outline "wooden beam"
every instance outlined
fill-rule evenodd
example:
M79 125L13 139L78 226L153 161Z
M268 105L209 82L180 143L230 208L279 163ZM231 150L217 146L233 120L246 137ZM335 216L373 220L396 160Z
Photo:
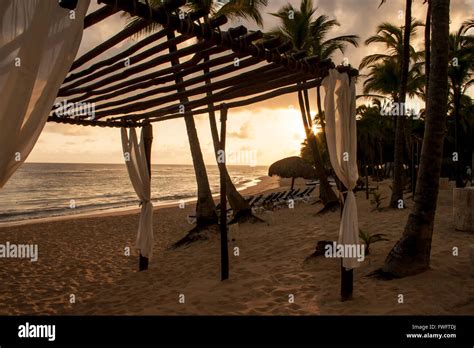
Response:
M70 71L74 70L96 57L110 48L141 30L147 26L149 22L145 20L141 20L126 28L121 31L115 35L110 39L106 41L101 44L74 61L71 67Z
M84 29L88 29L87 28L96 24L112 15L113 15L119 11L119 9L118 8L114 8L110 6L104 6L86 16L84 20Z
M125 128L138 127L142 127L142 122L137 122L122 120L112 120L110 119L105 121L87 120L88 119L70 118L53 116L49 116L46 122L53 122L57 123L74 125L87 126L106 128L106 127L111 128L120 128L127 127Z

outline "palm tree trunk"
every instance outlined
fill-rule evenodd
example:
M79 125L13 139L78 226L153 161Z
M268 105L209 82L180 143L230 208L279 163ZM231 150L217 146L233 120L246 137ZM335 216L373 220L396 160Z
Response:
M427 0L427 9L425 25L424 37L425 43L424 42L425 52L425 76L426 80L425 95L425 103L429 103L427 98L429 82L430 66L430 60L431 38L431 4L430 0ZM425 105L425 111L427 106Z
M403 161L404 138L405 118L405 106L408 74L410 55L410 42L411 20L411 14L412 0L406 0L406 6L405 21L403 45L403 54L401 62L401 75L399 95L399 110L403 110L402 115L397 116L395 139L394 164L394 178L392 186L392 193L390 203L391 207L397 208L399 204L399 200L403 200Z
M308 123L308 118L306 114L305 104L303 95L303 91L298 91L298 99L303 122L307 139L308 145L310 146L314 161L316 170L316 175L320 182L320 198L324 205L338 201L338 199L336 195L332 189L327 178L327 175L323 167L322 158L317 145L317 140Z
M453 85L454 113L454 149L458 156L457 160L454 164L455 170L455 176L456 188L460 188L464 186L463 181L461 175L460 165L461 161L459 147L460 125L460 112L459 114L461 99L461 92L460 87Z
M396 123L395 139L394 160L394 177L392 185L392 191L390 203L390 206L394 208L398 208L399 202L401 200L403 200L403 191L404 187L403 182L403 154L404 146L405 142L403 133L403 121L402 116L397 116Z
M321 91L321 85L316 86L317 96L317 111L319 120L321 127L322 133L321 135L323 144L325 144L325 150L329 155L329 152L326 137L325 119L322 112ZM328 186L323 188L323 190L330 192L329 195L333 196L332 197L336 197L336 195L328 183ZM305 97L307 98L306 101L309 106L309 101L306 93ZM336 198L330 198L334 201L335 201ZM334 193L334 196L332 194L330 193ZM334 173L334 170L331 171ZM332 165L331 168L332 170Z
M318 115L321 126L324 136L325 138L325 121L324 117L322 113L322 109L321 92L321 87L319 84L316 88L317 94L317 101Z
M251 209L248 203L237 190L232 182L231 178L228 172L227 167L225 167L224 171L226 179L226 195L230 205L234 212L235 217L239 217L251 214ZM219 139L216 121L215 115L215 111L210 111L209 116L210 125L212 138L215 152L216 152L216 160L217 158L217 152L219 149Z
M447 112L448 92L448 51L445 46L449 35L449 0L432 0L432 49L429 90L427 96L429 100L421 156L420 166L414 200L414 205L410 214L402 237L395 245L387 257L382 271L396 277L402 277L417 274L429 268L432 235L436 208L443 151L443 147L445 132L445 117Z
M237 190L232 182L231 178L229 174L226 166L223 168L226 180L226 195L230 205L234 213L235 218L241 218L247 216L252 215L251 208L248 203ZM212 109L213 103L207 106L210 108L209 117L210 126L214 149L216 156L217 161L217 153L220 148L218 131L215 114L214 110ZM207 85L211 83L210 79L206 79L205 84ZM209 73L209 68L204 69L204 74ZM211 91L208 91L207 96L213 95ZM204 57L205 62L209 60L208 56Z
M207 173L202 154L194 120L192 113L185 112L185 116L184 118L191 152L196 178L198 190L198 198L196 208L197 229L208 225L217 223L217 216L214 202L210 188ZM169 31L168 35L168 40L172 40L174 37L174 31ZM179 64L179 59L173 59L171 63L174 66ZM176 50L176 46L170 46L169 50L171 54ZM178 84L184 80L180 77L177 77L175 81ZM181 102L188 102L188 98L183 98ZM182 87L177 91L182 93Z

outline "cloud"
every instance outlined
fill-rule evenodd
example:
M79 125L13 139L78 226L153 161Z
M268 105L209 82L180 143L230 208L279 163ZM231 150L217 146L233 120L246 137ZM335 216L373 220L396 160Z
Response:
M252 135L252 127L250 123L251 122L245 122L240 128L238 131L230 132L228 132L228 136L231 137L242 139L246 139L251 137Z
M68 136L81 136L88 135L92 134L92 129L91 127L87 127L79 126L75 125L61 124L50 122L48 123L47 123L43 131L43 133L54 133L63 135Z

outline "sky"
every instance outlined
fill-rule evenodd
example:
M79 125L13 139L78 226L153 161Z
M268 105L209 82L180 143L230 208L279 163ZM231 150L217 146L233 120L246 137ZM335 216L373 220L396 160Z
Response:
M245 165L268 165L282 158L299 154L301 143L305 137L296 95L283 96L250 106L229 110L227 126L227 140L228 164ZM120 130L116 129L76 126L52 123L47 123L35 147L28 158L27 162L90 163L123 163ZM358 49L349 45L344 55L338 54L333 57L334 63L341 63L345 57L352 66L357 67L364 56L383 50L383 47L365 46L363 42L370 36L375 34L377 25L385 21L403 26L404 0L389 0L379 9L380 0L313 0L318 9L317 15L324 14L339 21L342 25L331 32L328 37L350 34L354 34L360 37ZM192 164L184 120L176 119L153 124L154 138L152 150L152 164ZM123 16L115 15L85 31L78 57L113 35L124 27L126 20ZM211 165L215 164L208 117L203 115L194 117L205 162ZM462 22L474 16L474 0L451 0L451 31L457 30ZM270 15L288 3L298 7L300 2L295 0L269 0L269 4L263 14L264 23L263 32L277 27L278 23L277 19ZM424 22L426 7L421 0L414 0L412 16ZM251 29L258 29L256 25L244 21L228 23L233 27L242 24ZM423 34L421 30L413 45L421 49ZM315 91L310 92L311 106L315 109ZM95 1L91 1L90 12L98 8ZM133 43L129 41L124 43L124 47ZM362 83L358 82L358 92Z

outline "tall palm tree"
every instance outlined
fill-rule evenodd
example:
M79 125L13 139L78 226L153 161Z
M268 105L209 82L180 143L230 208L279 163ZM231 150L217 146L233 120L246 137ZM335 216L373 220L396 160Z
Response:
M245 18L254 21L260 26L263 24L260 11L262 7L267 5L267 0L230 0L225 4L214 2L210 0L195 0L190 2L190 6L194 11L203 10L208 14L203 18L206 22L218 16L225 15L230 18ZM225 166L224 167L226 182L226 195L230 205L234 213L234 220L244 221L253 218L251 208L248 202L237 190ZM210 127L216 159L218 158L217 154L220 148L219 141L219 137L215 113L213 109L214 105L212 103L208 105L209 107L209 117ZM208 85L212 82L209 78L204 82ZM206 75L210 70L207 68L203 70ZM205 56L203 61L208 61L209 57ZM208 96L212 95L212 91L207 91Z
M449 53L446 49L446 43L449 37L449 0L431 0L432 31L430 76L429 81L427 112L425 122L425 129L421 154L421 160L414 200L414 205L405 227L403 235L390 252L385 261L382 271L387 275L401 277L417 274L429 269L432 235L436 209L443 150L443 146L445 131L445 119L447 111L448 97L448 71Z
M474 36L468 34L468 31L474 27L474 20L472 19L464 22L457 32L449 34L449 44L450 66L448 72L451 94L450 103L452 106L452 111L451 115L454 120L454 148L460 158L455 163L455 169L456 187L462 187L463 183L460 170L460 163L463 163L462 160L463 151L460 150L459 141L461 131L460 126L462 122L460 118L461 101L466 91L474 82L472 78L474 63Z
M398 102L398 94L400 83L399 63L393 59L386 59L385 61L369 66L369 71L368 76L363 85L363 93L367 96L372 97L383 98L388 97L394 103ZM407 93L410 97L418 96L422 98L425 81L422 70L423 62L413 63L408 74Z
M335 20L330 20L325 14L315 18L313 17L318 9L314 8L312 0L302 0L298 9L288 4L272 15L280 19L280 26L276 29L272 30L269 34L275 36L291 41L295 51L305 51L310 55L318 55L320 59L326 59L331 57L335 51L339 50L343 53L347 44L352 44L356 46L358 37L354 35L339 36L331 39L325 39L328 32L335 26L340 24ZM310 113L308 90L298 91L298 99L307 140L312 152L320 185L320 197L325 205L337 201L337 197L330 186L325 172L321 154L317 145L317 140L312 130L312 121ZM317 102L319 122L324 132L324 124L319 88L318 89L318 102Z
M358 159L366 165L380 165L384 163L384 150L385 144L389 144L389 139L391 138L390 121L388 118L380 117L382 106L380 99L374 99L370 106L364 104L359 106L356 111L357 119L357 125Z
M405 21L405 27L407 30L399 28L392 24L388 23L384 23L378 26L377 30L377 34L367 39L365 43L368 45L374 43L380 43L386 46L387 52L374 54L364 57L360 65L360 69L368 66L372 67L374 72L381 69L380 62L390 60L392 65L398 70L398 87L396 99L392 94L393 101L399 105L399 110L404 110L401 106L405 105L406 96L409 84L409 77L410 73L409 66L412 60L415 64L423 55L422 51L417 53L410 44L410 40L416 33L416 27L424 25L420 22L411 20L411 0L407 0L407 9ZM403 174L403 151L405 141L410 149L408 138L405 138L405 115L400 115L396 117L395 135L394 166L394 178L392 188L392 193L390 204L393 207L397 207L400 199L403 199L402 172Z
M198 190L198 201L196 207L197 227L199 228L216 222L217 218L214 202L210 188L206 169L201 150L195 124L194 119L191 115L185 118L186 127L195 171ZM210 16L216 16L225 15L229 17L241 17L254 20L261 25L262 20L259 8L267 4L267 0L228 0L225 4L211 0L189 0L186 5L188 10L203 10L207 13L206 20L210 20ZM236 213L249 212L250 208L245 200L238 192L232 182L227 172L226 174L226 185L229 202ZM219 145L215 115L211 112L210 116L211 132L216 153ZM138 35L144 35L162 28L155 22L151 22L147 26L138 33ZM163 5L163 0L149 0L150 7L156 8ZM143 20L139 17L133 17L128 25L132 25L134 22Z

